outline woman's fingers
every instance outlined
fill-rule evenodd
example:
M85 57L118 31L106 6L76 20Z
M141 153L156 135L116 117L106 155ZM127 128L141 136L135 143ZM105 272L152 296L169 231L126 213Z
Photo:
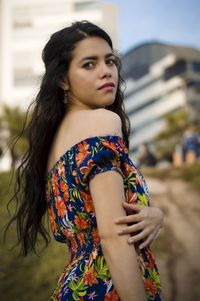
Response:
M142 232L137 235L134 236L129 238L128 241L130 243L135 243L141 240L141 239L145 240L140 244L139 248L141 249L148 246L149 245L154 241L159 233L159 230L157 229L152 232L152 230L148 229L144 229Z
M144 249L143 248L148 246L149 245L153 242L155 238L153 234L150 234L146 239L146 240L142 242L139 246L140 249Z
M141 240L143 240L140 245L140 248L143 248L151 244L156 238L159 234L160 229L163 224L163 214L161 210L155 207L147 207L142 205L134 204L129 204L123 201L123 206L129 215L116 218L115 222L118 224L125 224L123 229L117 232L120 234L131 234L131 237L128 238L128 241L130 244L138 242Z
M144 229L144 230L140 232L140 233L128 238L128 242L131 243L135 243L141 240L142 239L146 238L151 232L150 229Z
M133 223L141 221L141 216L140 218L139 214L132 214L134 215L125 216L116 218L115 221L118 224L122 224Z
M139 222L139 223L129 226L125 227L124 228L119 230L118 233L119 234L128 234L142 230L144 227L144 226L143 222Z
M129 204L126 202L124 202L122 203L125 209L129 211L136 212L140 212L143 207L144 206L141 206L137 204Z
M125 202L122 203L124 207L130 215L128 216L118 217L115 221L117 224L132 223L141 221L141 217L136 213L139 213L143 207L144 206L142 206L135 204L129 204Z
M155 230L151 233L149 235L146 239L147 240L145 240L140 244L139 248L141 249L149 245L158 237L160 230L160 228L156 228L156 230Z

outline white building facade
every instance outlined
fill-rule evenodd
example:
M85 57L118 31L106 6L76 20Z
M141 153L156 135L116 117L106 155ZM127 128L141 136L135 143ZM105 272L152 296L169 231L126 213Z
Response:
M13 106L20 105L22 109L26 109L29 104L35 97L37 93L37 88L40 82L44 69L41 57L42 49L52 33L64 27L68 26L73 22L79 20L88 20L98 25L106 30L111 36L114 46L118 47L119 40L117 7L111 4L102 4L95 0L28 0L0 0L0 107L3 102Z
M140 45L125 54L122 60L123 64L123 76L126 81L127 86L125 96L125 106L131 122L132 129L132 133L130 141L130 149L135 150L143 143L151 143L155 137L165 126L164 116L168 113L176 111L184 107L188 110L191 117L200 116L200 51L196 49L178 46L167 45L161 43L153 42Z

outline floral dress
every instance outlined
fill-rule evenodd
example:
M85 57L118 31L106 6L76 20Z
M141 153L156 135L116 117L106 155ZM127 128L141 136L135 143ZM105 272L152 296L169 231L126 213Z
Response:
M96 174L110 170L115 170L121 174L123 178L126 201L133 204L137 203L141 205L149 206L148 191L146 183L142 175L137 171L128 154L128 150L122 137L115 135L107 135L103 136L95 136L87 138L74 145L62 155L47 174L46 191L51 227L54 236L57 241L68 244L70 252L70 259L59 279L56 287L50 299L52 301L91 300L118 301L120 300L112 281L108 266L105 261L98 232L94 206L89 189L89 180L93 178ZM135 245L139 265L145 288L147 299L157 301L162 300L161 293L160 277L151 251L148 246L140 251L138 242Z

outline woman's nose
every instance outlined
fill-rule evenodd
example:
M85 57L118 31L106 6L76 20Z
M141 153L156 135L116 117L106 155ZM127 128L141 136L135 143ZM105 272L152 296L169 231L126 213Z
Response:
M105 63L104 62L101 66L100 71L100 75L102 78L107 77L111 77L112 74L110 69L108 65Z

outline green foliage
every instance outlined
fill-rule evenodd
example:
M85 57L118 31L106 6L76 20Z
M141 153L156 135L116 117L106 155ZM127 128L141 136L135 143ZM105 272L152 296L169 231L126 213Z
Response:
M3 226L7 223L10 218L6 206L12 194L13 186L13 182L11 186L10 184L11 173L0 173L0 220L1 224L0 228L0 291L1 301L40 301L49 300L50 296L57 284L58 279L67 264L69 255L67 245L55 242L54 237L48 247L44 249L41 243L39 245L39 256L31 254L24 258L19 256L19 247L12 248L17 243L16 228L16 224L12 224L7 233L5 243L3 240ZM11 216L16 208L13 203L11 203L10 210Z
M184 109L168 114L165 117L166 127L164 130L159 133L155 139L155 145L156 151L161 159L166 159L170 160L173 152L175 148L175 145L180 143L180 140L185 128L187 125L189 121L188 114Z
M188 115L186 111L184 110L180 110L173 113L170 113L165 116L165 119L167 123L167 126L165 130L158 135L157 140L160 139L167 139L171 137L172 136L177 135L177 136L181 135L183 130L187 124L188 122Z
M22 156L25 152L27 150L28 144L26 133L26 131L22 132L26 117L26 113L20 110L19 107L9 107L8 105L4 105L3 108L3 112L1 116L0 117L0 129L1 133L5 132L4 133L1 138L1 146L3 149L6 145L10 151L12 159L12 166L14 167L18 159L22 157ZM13 144L16 140L19 135L21 136L20 138L15 145L13 149ZM30 118L28 115L25 130L30 120Z

